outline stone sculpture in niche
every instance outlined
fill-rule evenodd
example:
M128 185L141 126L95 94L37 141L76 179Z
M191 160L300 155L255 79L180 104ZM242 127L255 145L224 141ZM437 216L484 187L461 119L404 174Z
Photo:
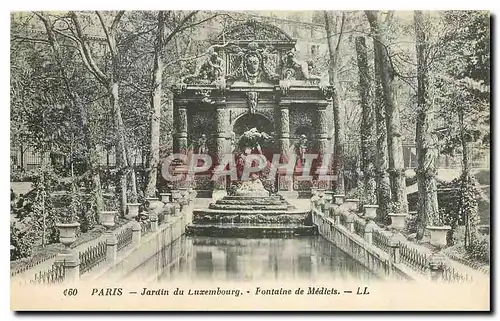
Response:
M207 138L205 134L202 134L199 140L198 141L198 154L206 154L208 153L207 142Z
M257 108L258 102L258 93L256 92L247 92L247 101L249 109L250 114L255 114Z
M307 147L308 141L306 135L302 134L300 137L300 138L297 145L300 159L300 160L302 164L305 160L305 155L307 152Z

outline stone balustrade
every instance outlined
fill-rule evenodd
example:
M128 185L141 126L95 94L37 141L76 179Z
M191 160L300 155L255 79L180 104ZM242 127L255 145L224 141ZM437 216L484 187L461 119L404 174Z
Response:
M127 204L129 208L127 217L131 221L118 232L107 230L105 240L78 253L74 251L67 251L58 256L65 258L54 263L50 269L38 273L31 283L76 282L82 278L94 278L98 275L106 274L110 270L116 270L116 266L122 263L124 258L128 256L145 243L162 233L168 236L161 239L166 240L167 245L177 239L185 233L186 226L191 220L192 203L195 195L192 190L181 193L172 192L173 201L170 200L170 195L162 195L162 199L148 198L144 208L148 209L139 215L138 210L141 204ZM92 270L98 270L94 274ZM82 263L82 269L79 268Z
M376 274L383 278L392 278L451 281L469 281L473 279L468 275L446 267L446 260L441 256L424 252L415 244L405 238L400 232L404 227L399 220L406 215L399 213L394 215L393 224L388 227L377 225L374 221L376 216L372 214L376 206L363 206L363 212L359 211L359 200L345 200L343 195L338 197L334 195L325 208L321 206L321 199L316 192L311 199L313 224L317 226L319 234L326 238Z

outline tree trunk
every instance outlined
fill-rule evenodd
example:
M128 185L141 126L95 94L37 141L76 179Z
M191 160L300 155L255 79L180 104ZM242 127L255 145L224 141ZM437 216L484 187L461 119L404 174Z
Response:
M118 92L119 83L114 81L110 83L109 90L111 107L112 107L115 125L115 129L117 133L115 145L116 163L118 170L118 175L117 194L120 195L120 209L122 214L126 214L127 194L127 170L128 168L125 145L124 126L119 103L119 90Z
M334 148L333 171L337 178L334 191L338 194L345 194L343 156L344 158L344 115L343 108L341 108L336 87L336 76L339 53L339 46L342 35L345 18L343 13L341 26L339 31L333 29L333 28L337 29L327 11L324 11L325 25L325 29L327 34L327 38L330 58L328 71L329 73L329 83L333 88L332 102L333 102L334 135ZM337 44L337 46L334 45L334 40L333 38L335 33L339 33Z
M384 102L382 95L382 89L378 72L378 56L375 52L374 66L375 72L375 107L376 129L376 139L375 168L376 176L377 204L379 205L377 217L379 221L385 221L388 217L388 206L391 199L391 194L390 181L388 173L388 156L387 131Z
M373 105L371 98L371 86L367 56L367 49L364 37L357 37L355 41L356 47L359 78L359 89L361 101L362 112L361 135L361 170L363 174L364 184L364 201L368 204L376 204L374 168L375 140L375 124Z
M391 194L393 205L392 211L408 213L408 204L406 196L406 188L404 163L401 134L400 131L400 119L399 110L395 104L393 82L394 75L389 55L388 50L385 46L387 42L380 26L377 12L369 11L365 11L372 30L375 53L378 63L378 73L380 77L382 92L386 115L387 136L389 165L389 173L391 184Z
M434 225L439 217L436 180L435 181L436 169L435 163L437 155L437 143L434 132L434 112L432 103L430 103L427 90L428 86L428 68L426 58L428 47L426 35L424 31L425 22L422 11L415 11L416 50L417 56L417 79L418 83L417 96L417 112L416 135L418 166L416 171L418 186L418 206L417 231L417 239L421 240L424 235L426 226L430 225Z
M156 195L156 190L159 163L160 141L161 100L162 96L163 56L162 58L163 46L163 39L165 31L165 15L163 11L158 12L158 32L155 46L152 87L151 106L152 113L151 118L151 128L150 137L151 141L150 148L150 156L147 183L145 195L151 197Z
M125 150L126 154L126 157L128 165L128 169L130 173L130 200L128 200L132 203L136 203L138 199L137 185L137 181L135 169L135 162L132 160L130 151L126 148Z
M461 130L462 160L462 178L460 196L460 202L459 206L461 215L464 219L465 227L464 247L468 252L471 248L471 246L477 238L477 225L479 224L478 205L475 195L475 181L472 173L471 164L471 152L464 121L464 111L462 108L458 113Z

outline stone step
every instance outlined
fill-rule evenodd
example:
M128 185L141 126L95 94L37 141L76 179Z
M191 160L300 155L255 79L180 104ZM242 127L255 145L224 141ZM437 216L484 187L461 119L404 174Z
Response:
M256 225L240 224L191 224L186 227L186 235L220 237L233 237L254 238L261 237L266 238L277 237L281 238L290 237L295 237L317 235L317 228L314 226L278 224L271 225L271 224Z
M265 209L272 210L287 210L289 205L285 204L274 205L264 204L246 204L242 205L232 204L221 204L215 203L217 204L211 204L209 205L209 209L223 210L249 210L247 211L256 210L267 210Z
M287 202L283 200L278 199L258 198L255 198L251 199L243 199L245 200L237 199L238 200L232 199L222 199L217 201L216 204L227 205L231 204L238 205L278 205L287 204Z
M193 216L209 214L214 215L214 214L223 216L228 215L265 215L263 216L269 215L273 216L274 215L281 215L285 214L292 215L302 215L307 216L309 213L309 211L300 210L296 209L290 210L267 210L263 209L257 210L234 210L212 209L193 209Z
M249 196L233 195L229 195L227 196L226 196L222 199L229 200L246 200L261 199L272 200L270 199L279 200L284 200L284 198L282 196L278 195L274 195L263 197Z
M213 223L228 224L277 224L303 224L306 220L306 216L302 214L298 214L292 215L288 214L276 215L222 215L218 215L205 214L201 215L197 215L193 217L193 222L197 224Z

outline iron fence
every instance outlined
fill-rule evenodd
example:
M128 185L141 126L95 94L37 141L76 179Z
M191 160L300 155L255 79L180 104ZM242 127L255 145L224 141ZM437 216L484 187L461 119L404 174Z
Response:
M356 234L362 237L364 237L364 231L365 225L363 221L359 219L355 219L357 220L354 220L354 229Z
M429 256L421 252L414 248L412 248L406 244L401 243L399 248L401 260L409 266L418 271L424 273L426 273L429 267Z
M98 265L102 262L106 260L106 252L107 250L106 241L102 241L97 244L88 248L88 249L84 251L79 253L80 265L80 275L81 275L87 272L91 269Z
M48 260L55 258L57 255L57 253L54 253L54 254L47 257L43 257L35 261L32 261L25 265L19 268L12 272L11 273L11 277L24 272L31 269L39 264L40 264Z
M442 280L446 282L453 283L465 283L470 282L472 281L472 277L471 277L467 274L458 273L454 268L447 266L443 266L442 276Z
M62 262L55 262L49 269L45 271L41 271L35 275L34 279L29 282L35 284L55 284L64 282L65 274L64 261Z
M390 241L388 236L379 230L374 230L372 234L372 240L374 245L379 248L386 252L389 252L390 246Z
M117 246L117 250L120 251L127 246L132 243L132 238L133 232L132 227L128 227L120 232L117 236L117 242L118 240Z

